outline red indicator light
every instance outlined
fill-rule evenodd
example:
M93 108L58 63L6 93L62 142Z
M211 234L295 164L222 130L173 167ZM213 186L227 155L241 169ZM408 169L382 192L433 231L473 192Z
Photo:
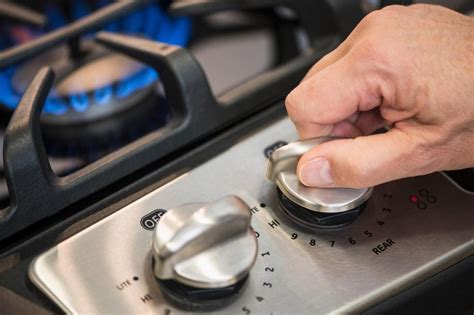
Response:
M418 196L414 195L411 195L409 198L409 200L413 203L418 203L419 199Z

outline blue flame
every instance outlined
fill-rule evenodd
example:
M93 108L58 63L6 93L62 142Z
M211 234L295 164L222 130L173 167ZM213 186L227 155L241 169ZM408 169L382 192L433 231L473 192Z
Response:
M135 35L140 34L147 38L179 46L185 46L189 41L191 34L191 22L189 18L181 17L172 17L168 15L156 4L151 4L140 10L106 25L105 30ZM79 93L64 97L50 95L47 99L43 112L54 115L62 115L71 110L78 112L85 112L92 104L100 106L108 106L113 98L125 98L137 91L153 84L158 78L158 74L151 68L145 68L117 82L111 86L102 87L90 93ZM12 86L12 79L17 66L11 66L0 71L0 103L11 109L15 109L21 97L21 93ZM51 5L46 7L45 11L49 18L49 24L46 30L52 30L63 26L68 23L59 8ZM85 1L71 1L74 7L74 18L78 19L90 13L90 9ZM14 40L3 38L0 42L0 50L11 46ZM110 3L110 0L100 0L98 7L102 7Z
M105 87L95 90L94 101L99 105L107 105L111 100L113 96L113 90L111 86L105 86Z
M88 109L89 105L89 103L88 96L85 94L87 93L76 93L78 94L71 95L70 99L72 107L78 112L84 112Z
M68 110L68 105L64 100L56 98L48 98L47 102L45 103L44 112L50 113L56 115L61 115L65 114Z

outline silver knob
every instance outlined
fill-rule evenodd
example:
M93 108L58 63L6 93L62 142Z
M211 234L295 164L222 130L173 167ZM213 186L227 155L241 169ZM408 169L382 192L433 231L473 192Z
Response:
M234 284L245 278L248 274L255 261L257 252L257 240L254 232L250 225L251 215L248 205L238 197L228 196L211 203L199 203L187 204L168 211L160 220L155 230L153 238L154 274L160 280L172 280L178 283L197 288L223 288Z
M274 181L279 189L289 200L306 209L317 212L326 213L338 213L350 210L356 208L366 202L372 193L372 188L360 189L336 188L315 188L304 186L298 179L296 172L296 168L299 158L304 154L320 144L332 140L337 139L332 137L322 137L312 139L294 142L280 148L273 152L268 162L267 175L268 179Z

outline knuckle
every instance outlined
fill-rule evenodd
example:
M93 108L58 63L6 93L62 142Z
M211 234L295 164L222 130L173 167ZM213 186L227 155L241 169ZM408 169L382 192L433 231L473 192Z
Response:
M332 60L334 57L334 53L335 55L336 50L333 50L333 51L325 55L320 59L319 60L314 66L324 64L329 64L330 60Z
M397 16L402 15L406 9L406 6L402 5L388 5L390 6L386 6L381 9L380 12L382 12L385 14L389 14Z
M438 5L429 4L425 3L414 3L409 6L410 10L415 11L422 13L425 13L430 11L437 10L444 8Z
M293 119L297 117L299 112L299 105L298 107L300 97L297 88L296 88L288 94L285 100L285 106L289 116Z
M374 10L368 14L364 16L364 17L359 23L358 28L363 29L367 29L375 26L379 24L381 20L381 15L383 15L382 10Z
M393 20L396 19L405 14L406 7L402 5L390 5L378 10L375 10L366 15L361 21L359 25L362 29L378 27L377 28L383 27L385 25L392 23Z

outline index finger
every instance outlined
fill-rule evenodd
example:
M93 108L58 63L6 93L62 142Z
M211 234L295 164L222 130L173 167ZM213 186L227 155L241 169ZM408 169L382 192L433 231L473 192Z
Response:
M380 89L381 80L377 74L364 70L350 54L349 54L338 61L300 83L288 96L286 100L286 108L301 137L306 138L327 135L332 131L333 125L347 119L359 111L368 111L380 105L382 101L381 88Z

